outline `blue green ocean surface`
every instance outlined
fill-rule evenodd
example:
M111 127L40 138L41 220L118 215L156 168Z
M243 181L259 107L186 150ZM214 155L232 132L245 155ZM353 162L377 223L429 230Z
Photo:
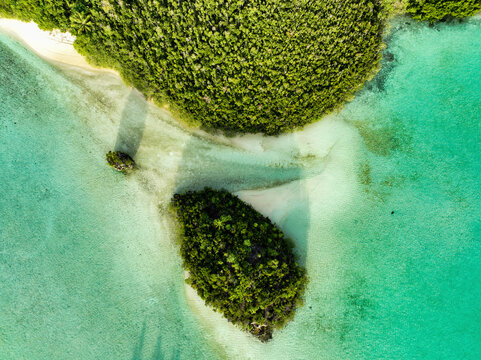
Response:
M430 26L400 19L393 27L385 50L382 70L344 109L299 132L269 139L256 136L226 139L184 129L164 110L155 107L111 75L48 65L12 39L0 34L0 355L0 359L327 359L458 359L481 360L481 19L459 23ZM177 254L175 225L166 207L174 191L206 187L222 187L235 192L277 222L297 243L297 252L311 277L304 304L293 321L263 345L210 313L185 289L180 258ZM107 168L103 155L113 148L133 153L141 169L127 178Z

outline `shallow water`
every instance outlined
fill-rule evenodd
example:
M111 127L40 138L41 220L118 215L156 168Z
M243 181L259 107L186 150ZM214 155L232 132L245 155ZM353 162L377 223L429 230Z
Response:
M400 22L391 34L382 72L343 110L299 132L275 138L252 136L228 139L184 130L166 111L153 107L111 75L51 67L12 40L0 35L0 183L3 191L0 207L0 359L218 359L481 359L481 201L479 193L481 186L481 21L474 21L431 27ZM296 250L311 276L305 304L293 321L268 344L261 344L205 310L184 288L182 271L175 244L175 227L165 205L174 191L207 186L231 189L278 223L298 244ZM134 153L141 170L126 178L104 165L104 154L113 147Z

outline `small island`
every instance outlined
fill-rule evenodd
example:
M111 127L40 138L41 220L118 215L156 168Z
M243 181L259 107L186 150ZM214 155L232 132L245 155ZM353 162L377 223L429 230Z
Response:
M135 168L135 162L128 154L118 151L114 152L110 151L106 154L106 160L109 166L119 172L125 173Z
M252 334L262 341L266 341L272 338L273 330L280 328L293 317L295 310L302 302L302 295L307 283L306 270L298 265L292 252L293 244L272 222L235 196L224 190L220 191L207 188L202 191L175 194L172 200L172 208L181 226L181 239L180 251L185 269L189 275L186 281L208 305L224 315L229 321Z

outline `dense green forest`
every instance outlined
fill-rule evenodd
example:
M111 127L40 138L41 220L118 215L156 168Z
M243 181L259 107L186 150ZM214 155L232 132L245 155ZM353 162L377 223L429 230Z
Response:
M64 0L9 0L0 0L0 16L17 18L26 21L34 20L43 30L49 30L57 28L63 31L70 30L70 17L72 13L72 3Z
M77 36L75 47L93 63L118 70L127 82L135 86L149 98L160 104L169 102L178 117L188 122L202 125L207 128L241 132L263 132L267 134L276 134L311 122L343 103L378 69L382 46L382 32L387 10L399 12L407 4L407 11L416 19L433 21L450 17L462 17L472 15L481 9L481 0L269 0L189 0L1 0L0 15L35 21L44 29L58 28L70 31Z
M382 34L384 17L380 0L269 0L195 0L190 1L170 0L3 0L0 12L26 20L31 18L45 28L60 27L77 35L76 48L94 63L119 70L125 79L159 103L170 101L185 120L200 123L207 128L214 128L228 131L278 133L313 121L340 104L361 87L365 80L377 70L381 56Z
M171 203L182 229L182 238L180 250L185 269L189 272L188 282L205 302L224 315L228 320L253 334L263 341L270 339L273 329L281 327L294 315L295 308L301 303L301 297L307 282L305 270L296 263L291 243L271 221L237 198L226 191L218 191L206 188L202 191L175 195Z
M461 18L473 15L481 10L481 0L409 0L407 10L413 18L420 20L435 21L445 19L451 17Z

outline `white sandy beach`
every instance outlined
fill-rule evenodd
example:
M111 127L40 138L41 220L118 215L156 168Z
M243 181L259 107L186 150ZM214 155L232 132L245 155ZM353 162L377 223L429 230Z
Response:
M75 38L70 34L57 31L44 31L39 29L38 25L33 22L28 23L17 20L0 18L0 31L4 32L20 41L39 56L48 61L78 67L92 71L100 71L109 72L118 75L118 73L112 69L98 68L91 65L86 61L84 57L77 52L72 44Z

